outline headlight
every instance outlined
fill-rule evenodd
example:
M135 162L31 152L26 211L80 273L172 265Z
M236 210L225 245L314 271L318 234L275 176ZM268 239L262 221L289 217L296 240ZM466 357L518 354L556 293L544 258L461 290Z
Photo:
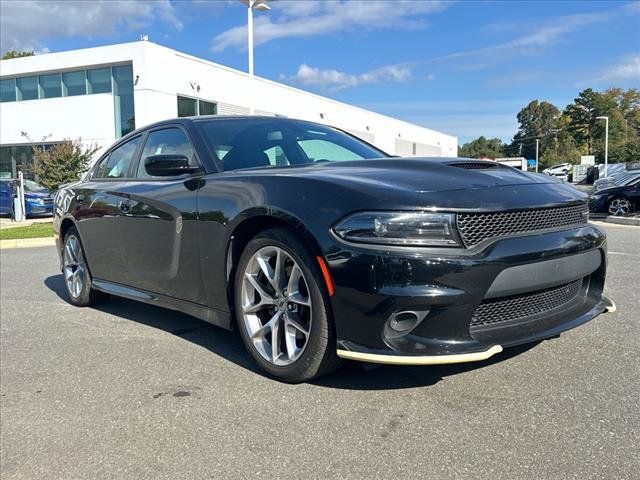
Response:
M355 242L390 245L451 247L462 246L455 226L455 214L445 213L398 212L360 212L348 216L334 227L334 232L342 239Z
M30 199L29 202L36 205L44 205L44 200L39 198L33 198L35 199Z

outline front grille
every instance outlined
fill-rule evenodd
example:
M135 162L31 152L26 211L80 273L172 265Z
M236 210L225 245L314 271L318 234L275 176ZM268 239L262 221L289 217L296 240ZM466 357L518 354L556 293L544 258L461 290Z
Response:
M523 234L543 230L586 224L588 220L588 206L585 202L577 205L506 212L478 213L464 213L458 214L457 221L458 229L465 246L471 247L487 239L506 235Z
M502 322L525 319L527 317L544 313L572 302L581 290L584 280L580 279L566 284L534 292L506 297L484 300L476 309L472 317L471 328L498 324Z

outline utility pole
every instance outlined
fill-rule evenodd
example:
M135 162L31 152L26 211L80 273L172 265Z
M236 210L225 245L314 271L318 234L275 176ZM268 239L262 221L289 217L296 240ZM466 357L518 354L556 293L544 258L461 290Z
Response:
M538 173L539 154L539 139L536 138L536 153L535 160L536 158L535 172Z

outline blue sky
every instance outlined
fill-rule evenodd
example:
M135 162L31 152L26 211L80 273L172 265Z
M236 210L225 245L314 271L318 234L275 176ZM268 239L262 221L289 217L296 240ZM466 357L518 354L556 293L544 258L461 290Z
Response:
M548 100L562 108L587 86L600 90L613 86L640 88L640 2L462 1L439 1L433 2L389 0L351 1L275 0L269 13L256 12L255 74L459 136L461 144L480 135L510 140L517 128L516 113L532 99ZM148 34L151 41L235 68L246 70L246 9L238 0L200 1L159 1L111 0L87 2L65 1L1 1L0 39L2 50L28 48L44 53L135 40L142 34Z

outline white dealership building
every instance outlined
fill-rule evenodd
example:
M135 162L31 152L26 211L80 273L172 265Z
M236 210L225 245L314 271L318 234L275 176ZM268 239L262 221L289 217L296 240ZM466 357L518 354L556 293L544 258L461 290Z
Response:
M50 144L64 140L80 138L86 143L96 143L104 149L118 138L132 130L157 121L182 116L214 114L225 115L258 115L283 116L314 121L339 127L375 145L390 154L404 156L456 156L458 145L456 137L366 110L259 77L252 78L246 73L164 47L148 41L136 42L39 55L0 61L0 177L14 177L19 164L29 176L31 157L31 141Z

